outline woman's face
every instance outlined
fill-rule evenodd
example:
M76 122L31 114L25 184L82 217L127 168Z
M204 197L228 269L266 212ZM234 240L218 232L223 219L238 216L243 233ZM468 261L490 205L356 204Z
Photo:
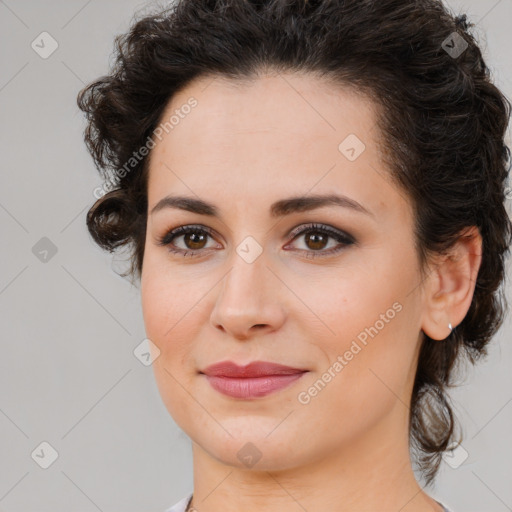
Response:
M251 450L260 457L258 469L284 469L355 449L361 441L396 439L407 436L408 405L416 366L424 302L418 261L414 246L412 209L404 195L390 182L378 148L377 118L372 103L347 89L325 85L312 76L292 74L262 78L250 85L238 85L220 78L197 80L171 99L162 121L172 119L164 130L160 129L152 152L148 188L148 224L141 284L143 313L147 336L160 350L153 366L161 397L176 423L210 456L229 465L245 467L241 455ZM264 396L244 398L230 397L213 388L202 369L226 359L243 366L253 361L266 361L308 370L287 386ZM150 212L166 196L182 196L212 205L217 215L168 206ZM190 233L177 233L167 247L157 242L179 226L195 226ZM315 197L330 195L346 198L336 203L310 203ZM287 206L283 203L294 197L306 198Z

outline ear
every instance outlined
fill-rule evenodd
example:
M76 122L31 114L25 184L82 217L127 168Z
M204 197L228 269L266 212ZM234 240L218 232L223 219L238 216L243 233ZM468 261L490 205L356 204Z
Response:
M461 323L470 307L482 258L482 238L477 227L473 226L462 232L458 241L448 254L437 257L434 266L426 280L424 288L424 307L422 317L422 331L434 340L441 340L447 338L450 333L449 323L454 328Z

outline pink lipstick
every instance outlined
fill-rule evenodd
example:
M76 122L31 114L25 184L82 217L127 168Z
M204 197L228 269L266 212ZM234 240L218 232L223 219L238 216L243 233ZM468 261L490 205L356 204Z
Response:
M256 361L244 366L240 366L230 361L222 361L206 368L199 373L205 374L208 381L213 388L221 393L234 398L248 399L262 397L287 387L302 376L308 370L262 361Z

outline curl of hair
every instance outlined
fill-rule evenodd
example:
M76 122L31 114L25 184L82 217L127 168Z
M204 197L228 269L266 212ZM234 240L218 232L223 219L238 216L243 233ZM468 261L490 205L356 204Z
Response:
M511 243L511 223L504 205L510 165L510 151L504 141L511 105L493 82L465 15L453 16L438 0L178 0L170 6L134 21L128 33L115 37L115 61L109 73L80 90L77 103L88 119L84 139L100 173L116 187L94 203L87 216L87 226L95 242L111 252L120 245L132 246L131 276L141 277L147 216L147 177L150 155L134 162L132 154L148 142L170 98L194 79L210 75L249 81L270 70L312 73L325 80L365 93L378 107L383 159L388 165L390 178L405 191L414 207L416 246L423 273L430 254L444 254L463 236L468 227L477 226L483 240L483 252L472 303L465 318L442 343L424 335L410 407L410 447L417 452L418 464L428 485L434 480L443 450L447 450L455 431L455 420L446 392L453 383L454 365L464 354L472 364L486 352L486 346L503 322L506 300L499 285L504 281L505 258ZM466 41L468 47L455 59L443 48L443 42L456 33ZM129 161L133 164L126 173L119 172Z

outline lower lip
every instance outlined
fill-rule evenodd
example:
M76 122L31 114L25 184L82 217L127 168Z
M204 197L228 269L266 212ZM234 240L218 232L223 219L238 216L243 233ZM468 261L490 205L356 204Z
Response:
M262 397L284 388L301 378L305 372L288 375L272 375L263 377L249 378L234 378L215 376L210 376L206 375L207 380L214 389L230 397L246 399Z

